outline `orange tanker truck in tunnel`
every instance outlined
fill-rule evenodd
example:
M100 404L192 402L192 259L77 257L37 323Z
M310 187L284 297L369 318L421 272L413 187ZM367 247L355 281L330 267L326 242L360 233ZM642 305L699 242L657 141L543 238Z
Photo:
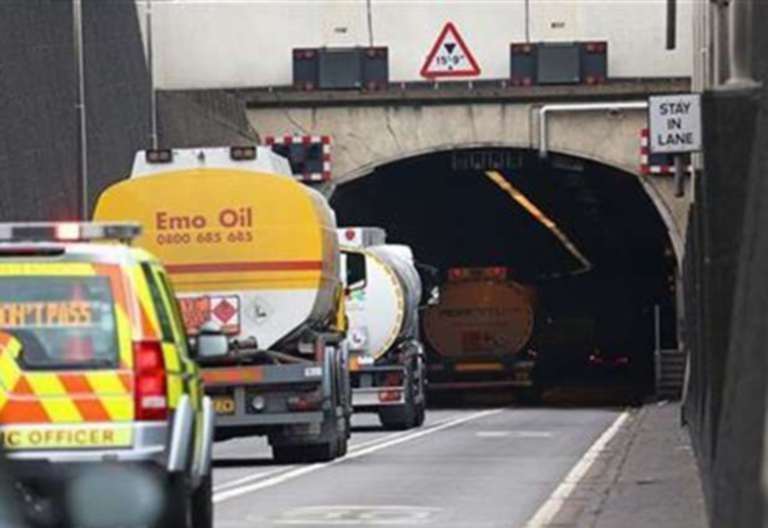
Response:
M262 147L230 147L142 151L137 154L131 177L108 188L99 198L94 216L98 220L122 219L140 222L145 230L136 243L160 257L169 272L187 330L196 342L195 359L202 365L206 391L212 396L217 414L216 434L220 439L257 434L268 436L276 460L328 460L346 453L351 402L345 344L346 321L335 215L321 194L293 179L287 160Z
M509 269L502 267L454 268L448 270L446 282L442 285L439 304L426 309L423 320L424 336L429 353L428 375L430 391L493 388L507 388L518 391L524 397L535 397L537 390L533 382L533 372L535 353L529 346L534 333L537 302L536 292L533 288L511 279Z

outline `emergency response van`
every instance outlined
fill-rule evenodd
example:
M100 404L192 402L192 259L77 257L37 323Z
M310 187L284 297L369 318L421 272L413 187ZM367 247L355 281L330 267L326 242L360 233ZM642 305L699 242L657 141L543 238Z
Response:
M211 455L215 415L210 400L203 394L202 383L166 273L153 255L126 244L140 233L138 225L85 223L29 224L0 224L0 442L26 499L33 497L56 504L79 473L108 464L136 464L150 472L166 494L158 526L186 528L209 528L212 524Z

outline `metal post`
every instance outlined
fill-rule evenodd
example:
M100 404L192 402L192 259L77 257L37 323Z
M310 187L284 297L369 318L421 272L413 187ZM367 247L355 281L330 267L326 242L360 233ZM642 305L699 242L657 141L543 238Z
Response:
M372 4L371 0L367 0L366 6L367 8L367 21L369 41L369 47L374 47L373 19L372 14Z
M685 192L685 174L688 168L684 166L684 159L682 155L676 155L674 158L674 167L675 197L680 198L684 196Z
M712 78L713 82L713 86L719 86L728 78L728 37L729 33L728 20L728 3L721 0L713 1L711 8L712 21L711 19L711 38L714 49Z
M655 378L656 395L658 396L660 392L660 388L662 371L661 366L662 358L661 345L662 347L661 338L661 308L658 304L654 306L654 331L655 345L654 356Z
M676 37L677 15L677 0L667 0L667 13L666 50L672 50L676 49Z
M73 0L73 47L75 59L77 90L77 96L75 106L77 117L77 128L78 176L78 209L81 220L87 220L89 215L88 168L87 120L85 88L83 30L82 25L82 0Z
M529 44L531 40L530 27L530 0L525 0L525 42Z
M158 139L157 106L157 95L154 82L153 49L152 11L152 0L147 0L145 13L146 19L147 43L147 60L150 95L150 140L151 148L157 149L159 141Z
M752 19L753 13L753 0L732 0L729 5L728 44L728 60L729 64L727 85L739 87L753 87L758 85L752 76L752 40L754 24Z

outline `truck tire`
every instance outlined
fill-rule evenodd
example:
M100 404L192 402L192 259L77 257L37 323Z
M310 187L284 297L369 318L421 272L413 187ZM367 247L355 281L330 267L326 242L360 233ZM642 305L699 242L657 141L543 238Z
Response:
M306 461L312 463L323 462L327 462L337 458L339 449L339 442L336 437L332 440L327 442L316 444L310 444L305 447Z
M208 474L202 481L198 487L194 492L192 498L192 524L193 528L213 528L213 522L212 475Z
M303 446L291 445L287 446L283 445L272 446L273 460L280 464L291 464L303 462L305 461L305 454Z
M337 457L342 457L346 455L348 451L348 440L350 436L350 428L351 428L349 416L345 415L344 422L345 425L344 430L339 436L339 442L337 452Z
M427 406L426 397L426 389L424 379L424 371L423 366L420 362L419 366L420 370L419 381L419 393L421 396L421 401L417 404L416 411L415 427L420 427L424 424L426 417L426 410Z
M424 424L426 417L426 403L427 402L423 401L417 405L416 412L416 417L414 425L416 427L420 427Z
M338 420L334 412L334 416L327 417L323 425L325 441L321 443L315 443L306 445L304 449L307 462L325 462L333 460L339 456L342 449L342 438L344 438L344 444L346 444L346 430L339 432Z
M417 418L417 410L414 402L412 386L409 384L406 389L405 400L403 405L381 407L378 412L380 421L385 430L406 430L416 426Z
M189 489L187 475L179 474L173 474L168 476L165 488L165 500L160 521L155 527L160 528L173 527L178 528L195 528L192 524L192 494Z
M521 389L519 392L517 398L519 402L525 405L537 405L541 403L542 396L542 392L540 387L534 386L529 388Z

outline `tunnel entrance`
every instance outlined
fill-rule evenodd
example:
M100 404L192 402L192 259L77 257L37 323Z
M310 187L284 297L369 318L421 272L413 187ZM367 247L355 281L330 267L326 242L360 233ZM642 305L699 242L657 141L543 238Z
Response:
M596 162L552 153L545 161L531 150L500 149L466 149L421 155L380 166L367 176L338 185L331 200L341 226L370 225L385 227L390 242L410 244L418 261L436 268L443 284L448 284L456 270L504 269L514 281L531 290L535 299L535 324L525 352L535 356L537 382L550 387L581 385L626 385L645 395L653 390L655 348L677 348L675 293L676 259L664 222L635 175ZM440 362L432 339L425 339L432 363ZM487 372L461 378L466 382L489 377ZM431 372L430 377L440 380L440 373Z

